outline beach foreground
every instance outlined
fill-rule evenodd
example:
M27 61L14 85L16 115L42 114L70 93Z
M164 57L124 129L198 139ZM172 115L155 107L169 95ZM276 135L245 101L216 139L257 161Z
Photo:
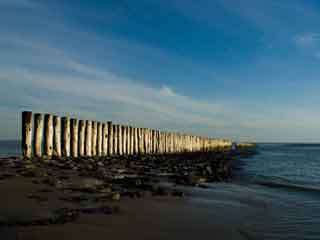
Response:
M43 161L26 161L15 158L1 159L0 204L0 229L1 239L89 239L104 239L109 237L116 239L194 239L200 236L208 236L218 239L246 239L246 234L241 230L241 226L245 219L252 214L257 214L253 208L245 209L227 201L223 204L208 208L206 201L196 201L198 194L194 189L206 191L208 181L225 181L231 178L231 162L236 159L237 154L226 152L204 153L200 156L193 155L183 156L187 160L182 162L179 156L164 157L169 161L157 162L159 157L148 157L148 159L135 157L135 161L129 158L101 160L85 160L77 162L66 160L64 162L51 160ZM194 188L189 186L198 186Z

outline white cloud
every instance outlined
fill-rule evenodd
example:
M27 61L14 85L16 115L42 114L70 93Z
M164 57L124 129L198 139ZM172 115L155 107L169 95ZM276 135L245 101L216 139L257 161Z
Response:
M112 120L142 126L190 132L196 134L235 138L252 138L267 139L271 136L279 139L291 136L300 129L317 129L319 116L312 111L305 111L285 108L282 103L272 104L264 103L258 98L247 104L228 99L231 90L221 89L227 94L220 94L220 87L209 89L213 100L203 99L186 94L183 89L184 77L188 77L189 82L204 78L208 81L225 83L226 78L224 74L220 75L214 71L214 66L207 68L184 57L174 56L160 48L106 34L102 37L90 32L84 33L64 25L61 17L50 18L53 22L48 29L41 25L34 28L32 24L27 25L25 32L20 29L22 25L18 22L16 28L0 28L0 100L2 107L0 118L8 122L5 137L10 138L10 128L14 139L19 125L19 111L26 108L38 111L65 114L72 113L74 117L102 120ZM297 43L306 45L311 44L315 36L302 36L296 38ZM245 82L241 82L239 77L238 81L230 81L229 87L236 88ZM23 11L23 21L29 19L28 11ZM14 0L16 4L30 3L30 1ZM212 12L207 8L209 22L216 22L211 20ZM134 74L137 67L144 74ZM61 19L62 24L55 24L56 19ZM45 18L52 15L41 12ZM149 76L154 77L151 81L145 81ZM320 136L317 131L313 131L314 135ZM181 83L179 88L175 81ZM243 12L246 16L246 5ZM191 12L197 16L198 12ZM49 26L47 20L44 25ZM136 79L141 75L143 79ZM273 27L277 25L279 18ZM170 77L173 81L167 81ZM29 22L40 19L40 17Z
M303 33L305 34L296 35L294 38L294 42L298 45L304 47L314 47L320 43L320 34L318 33Z

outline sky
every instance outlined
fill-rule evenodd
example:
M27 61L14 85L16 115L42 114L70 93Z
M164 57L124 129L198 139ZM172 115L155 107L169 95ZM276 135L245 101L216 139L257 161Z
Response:
M320 142L320 77L320 2L316 0L142 0L135 1L128 0L0 0L0 139L20 139L21 111L25 110L71 116L80 119L109 120L122 124L215 137L229 138L238 141L273 142Z

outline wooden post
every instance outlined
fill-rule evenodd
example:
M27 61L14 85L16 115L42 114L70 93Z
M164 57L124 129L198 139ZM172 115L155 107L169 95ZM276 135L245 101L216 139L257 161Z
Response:
M77 158L78 156L78 128L79 128L78 124L78 120L76 119L71 119L71 155L73 158Z
M126 126L122 126L122 151L123 155L127 155L127 131Z
M42 157L42 153L43 129L43 114L37 113L34 116L34 127L35 125L34 134L34 151L35 157L40 158Z
M150 129L146 128L146 153L149 154L150 154L150 149L151 143L150 139L151 141L150 136Z
M126 126L126 137L127 141L126 139L127 151L127 155L130 155L130 148L131 140L130 131L130 127L128 126Z
M61 118L58 116L54 116L53 119L53 156L57 158L60 158L62 154L61 153Z
M162 131L159 131L159 146L158 144L159 148L158 150L159 154L160 154L164 153L162 151L163 147L162 149Z
M160 135L160 142L161 140L160 147L160 153L163 154L164 152L164 144L163 133L161 130Z
M68 117L63 117L62 120L62 155L66 157L70 157L70 118Z
M130 126L130 154L133 155L134 153L134 128Z
M123 155L123 142L122 138L123 140L122 135L122 126L120 125L118 125L118 153L119 155Z
M94 121L92 123L92 156L95 157L97 156L97 123L98 122Z
M53 116L49 114L45 114L45 120L44 125L45 129L44 136L44 155L48 157L49 158L51 158L53 153Z
M146 128L142 128L142 133L143 147L143 154L146 154L147 152L147 138L146 140L147 137Z
M107 146L108 153L107 151L108 156L112 156L114 154L113 141L114 135L113 126L111 121L109 121L108 123L107 121L108 131L108 148Z
M138 134L138 130L135 126L133 129L134 135L134 154L137 155L138 155L139 151L139 147L138 142L139 144Z
M102 129L102 124L103 123L99 122L97 124L97 156L101 157L102 155L102 142L103 138Z
M79 151L79 157L84 157L85 155L85 136L86 122L84 120L80 120L79 123L79 147L78 145Z
M149 129L147 128L145 128L145 146L146 152L144 153L149 154L150 148L150 138Z
M27 111L23 111L25 112L22 112L22 152L23 158L28 159L30 159L32 156L32 112Z
M159 154L160 152L160 132L158 129L156 132L156 140L157 138L156 143L156 153Z
M152 146L152 140L151 129L148 129L147 127L147 138L148 142L147 147L148 145L147 150L147 154L151 154Z
M130 155L130 133L129 126L127 126L125 127L126 135L126 155Z
M86 122L85 140L85 154L87 157L91 157L92 155L92 121L88 120Z
M131 155L130 150L131 150L130 148L131 142L130 127L128 126L126 126L126 130L127 142L126 140L127 144L127 155Z
M142 129L140 128L137 129L138 143L138 154L142 155L143 153L143 142L142 133Z
M118 149L118 129L119 125L113 125L113 135L114 133L113 140L113 150L115 155L118 155L119 154Z
M108 127L107 123L102 123L102 146L101 153L102 151L101 155L103 156L107 156L108 154Z
M153 153L156 154L157 154L157 145L158 141L157 136L157 130L153 130Z

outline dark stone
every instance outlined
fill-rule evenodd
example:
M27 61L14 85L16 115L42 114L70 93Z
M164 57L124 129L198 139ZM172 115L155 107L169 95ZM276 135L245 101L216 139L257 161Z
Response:
M183 192L175 189L174 191L173 189L172 196L179 197L184 197L185 196Z

